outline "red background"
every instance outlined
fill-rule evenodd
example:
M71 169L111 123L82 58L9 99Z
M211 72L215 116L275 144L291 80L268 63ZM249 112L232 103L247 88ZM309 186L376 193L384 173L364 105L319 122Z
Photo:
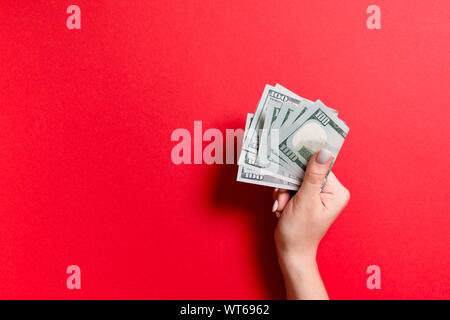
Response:
M280 83L308 99L319 99L338 110L351 129L333 171L352 193L352 200L323 240L318 253L319 267L331 298L345 299L414 298L450 298L449 189L449 77L450 2L446 0L424 1L145 1L76 1L81 9L81 30L66 29L68 1L3 1L0 7L0 298L284 298L283 287L273 244L273 231L276 221L271 212L271 189L236 182L236 165L173 165L170 155L175 142L169 141L173 130L184 127L193 133L193 120L203 120L203 128L243 128L247 112L253 112L266 83ZM67 290L65 269L72 263L81 267L82 290ZM381 290L366 289L366 268L373 263L381 267ZM366 8L372 3L381 7L382 30L368 30Z

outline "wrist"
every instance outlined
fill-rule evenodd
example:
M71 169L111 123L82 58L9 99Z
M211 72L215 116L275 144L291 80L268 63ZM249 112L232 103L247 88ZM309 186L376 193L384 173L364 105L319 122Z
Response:
M317 269L316 254L316 250L312 250L300 252L289 252L278 250L278 257L281 269L282 269L283 273L302 273Z
M286 293L286 299L298 299L302 300L306 299L311 300L328 299L327 293L322 281L316 259L311 256L299 256L287 257L280 257L280 265L285 283Z

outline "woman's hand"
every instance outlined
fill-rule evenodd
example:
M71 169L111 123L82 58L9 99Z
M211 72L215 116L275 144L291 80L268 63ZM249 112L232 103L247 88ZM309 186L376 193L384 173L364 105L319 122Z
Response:
M350 197L349 191L339 182L331 171L321 192L321 186L328 171L332 160L331 153L325 149L313 155L310 160L300 190L291 198L288 190L275 190L273 211L281 214L275 233L275 238L280 265L285 279L288 298L299 299L317 299L328 298L327 294L319 275L316 263L316 254L319 243L331 225L348 202Z

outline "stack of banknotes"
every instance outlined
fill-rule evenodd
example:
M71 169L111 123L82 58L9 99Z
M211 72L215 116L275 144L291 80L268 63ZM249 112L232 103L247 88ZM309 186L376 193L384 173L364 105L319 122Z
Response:
M332 166L336 158L349 130L348 126L339 118L337 111L324 105L320 100L313 102L298 95L276 83L275 87L267 84L259 102L255 113L247 115L244 138L238 163L239 167L237 181L297 191L302 182L309 159L317 150L326 149L332 153Z

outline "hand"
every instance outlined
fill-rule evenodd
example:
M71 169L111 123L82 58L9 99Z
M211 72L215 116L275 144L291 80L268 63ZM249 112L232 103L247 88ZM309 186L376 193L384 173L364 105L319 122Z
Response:
M322 286L316 263L316 254L319 243L331 225L348 202L350 197L349 191L340 183L331 171L321 192L320 188L329 169L332 160L331 153L325 149L313 155L309 161L304 180L298 192L291 198L287 190L275 190L273 211L282 212L275 233L275 239L281 268L285 277L288 294L288 298L327 298L326 291L322 292L319 285L314 284L314 278L319 279ZM305 277L313 287L311 292L308 288L298 288L298 284L288 282L305 281ZM314 293L309 295L304 293Z

